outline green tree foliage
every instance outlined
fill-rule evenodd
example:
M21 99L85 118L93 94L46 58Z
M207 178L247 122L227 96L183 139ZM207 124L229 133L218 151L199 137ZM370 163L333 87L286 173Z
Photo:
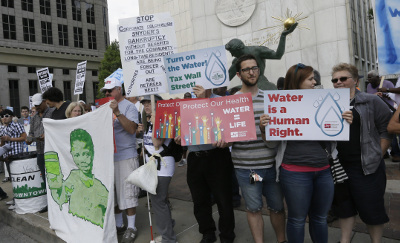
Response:
M122 68L121 60L120 55L119 45L118 41L115 40L108 46L104 54L104 58L101 62L99 69L99 90L96 98L100 98L104 97L104 95L100 90L104 85L104 79L106 78L119 68Z

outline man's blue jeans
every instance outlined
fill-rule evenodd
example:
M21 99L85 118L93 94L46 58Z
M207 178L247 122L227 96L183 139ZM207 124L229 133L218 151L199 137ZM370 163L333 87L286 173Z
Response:
M326 218L332 203L334 192L334 186L330 168L316 172L295 172L286 170L281 167L280 170L280 181L287 205L288 209L287 234L288 242L293 243L300 243L304 242L304 228L307 216L309 216L309 232L313 242L324 243L328 242L328 228Z

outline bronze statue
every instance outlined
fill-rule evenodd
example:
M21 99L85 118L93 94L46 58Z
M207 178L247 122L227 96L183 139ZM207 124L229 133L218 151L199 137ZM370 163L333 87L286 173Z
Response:
M228 42L225 47L235 58L233 59L231 67L229 69L229 76L230 80L235 76L237 71L235 67L236 62L237 58L245 54L251 54L255 57L260 69L260 75L259 80L257 85L259 89L264 90L275 90L277 89L276 85L268 81L268 79L264 76L265 66L265 59L281 59L285 51L286 36L294 31L298 24L299 23L294 23L289 29L285 29L281 34L279 43L276 52L264 46L245 46L243 42L239 39L233 39Z

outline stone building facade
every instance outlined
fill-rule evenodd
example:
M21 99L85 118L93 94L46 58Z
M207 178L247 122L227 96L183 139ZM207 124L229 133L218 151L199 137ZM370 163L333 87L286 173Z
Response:
M272 17L285 17L288 9L292 12L291 16L302 13L301 17L308 17L300 22L299 27L287 38L286 51L281 60L267 60L266 65L265 76L272 82L276 83L278 78L285 75L288 68L293 65L300 62L312 66L321 72L323 86L328 89L333 87L330 81L331 67L340 62L349 62L354 64L360 69L360 74L365 76L368 71L376 68L376 62L377 58L374 22L368 15L373 3L369 0L251 0L243 1L229 0L139 0L139 9L141 15L164 12L170 12L175 21L179 52L221 45L225 45L228 41L234 38L239 38L247 45L259 45L266 41L264 45L276 51L278 41L271 36L278 31L282 31L283 23L276 20ZM231 81L230 87L240 83L237 78ZM232 59L231 54L227 53L228 58ZM270 28L277 25L281 28Z
M36 70L47 67L53 75L53 85L63 91L66 100L75 100L79 97L73 96L77 63L87 60L87 69L84 93L80 98L88 102L93 102L98 88L98 69L109 41L107 0L1 0L0 14L2 23L0 27L0 103L3 107L10 106L14 108L14 112L19 115L20 106L28 106L29 102L28 97L40 91Z

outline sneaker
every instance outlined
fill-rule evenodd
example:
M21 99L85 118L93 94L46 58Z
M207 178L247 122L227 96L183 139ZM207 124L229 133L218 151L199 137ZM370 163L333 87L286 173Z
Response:
M121 243L133 243L137 235L137 229L127 228L127 229L124 234L122 238L122 239Z
M179 167L181 167L187 164L187 160L186 159L182 159L178 164Z
M5 203L7 204L5 205L14 205L15 204L14 199Z
M8 207L8 210L14 210L16 208L15 205L12 205Z
M123 225L120 227L116 227L117 233L117 235L121 235L124 234L127 228L127 226Z
M213 234L212 232L212 234L204 234L202 240L201 239L200 243L212 243L218 240L217 239L214 232Z
M46 206L44 207L37 212L39 213L44 213L48 211L48 206Z
M156 243L162 243L162 235L160 235L156 237L155 236L154 241Z

